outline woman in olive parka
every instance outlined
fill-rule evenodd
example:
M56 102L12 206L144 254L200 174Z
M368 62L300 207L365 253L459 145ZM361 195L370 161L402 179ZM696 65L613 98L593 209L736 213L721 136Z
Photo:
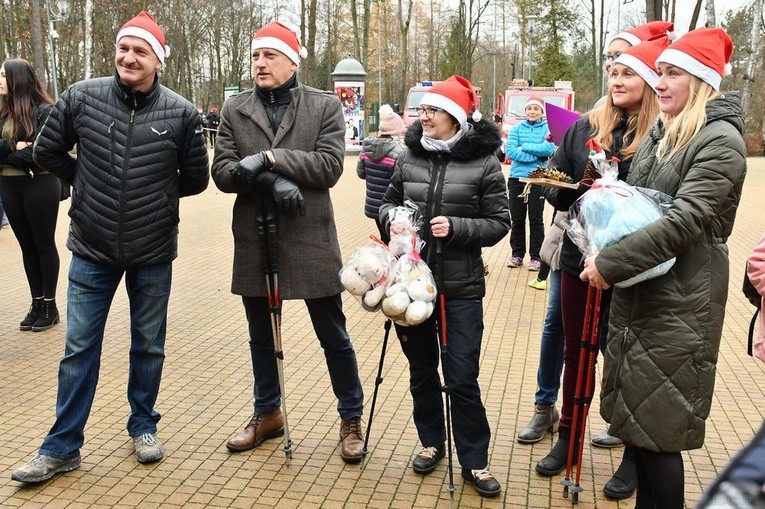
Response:
M601 396L601 414L610 425L609 433L636 447L637 485L637 507L671 509L684 507L684 475L681 451L702 447L712 398L728 288L729 261L726 241L731 233L746 171L741 108L737 95L718 92L733 50L731 39L721 28L702 28L687 33L664 51L656 61L661 75L657 89L662 113L650 136L643 141L634 157L627 183L658 190L673 197L672 205L665 217L603 249L596 257L588 258L580 278L599 288L607 288L676 256L676 263L666 275L625 288L615 287L612 299Z

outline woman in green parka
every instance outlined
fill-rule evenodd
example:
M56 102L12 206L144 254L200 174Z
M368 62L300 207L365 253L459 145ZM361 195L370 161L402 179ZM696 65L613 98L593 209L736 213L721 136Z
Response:
M636 447L637 485L637 508L675 509L684 507L684 472L681 451L700 448L704 443L705 422L710 410L728 288L729 262L726 241L732 229L746 171L743 123L738 95L719 93L719 84L728 67L734 45L721 28L702 28L687 33L664 51L656 61L661 76L656 89L660 100L661 116L634 156L627 183L658 190L674 197L668 213L661 219L603 249L596 257L588 258L580 278L603 290L676 256L676 263L666 275L625 288L615 287L612 299L601 395L601 414L610 425L609 433Z

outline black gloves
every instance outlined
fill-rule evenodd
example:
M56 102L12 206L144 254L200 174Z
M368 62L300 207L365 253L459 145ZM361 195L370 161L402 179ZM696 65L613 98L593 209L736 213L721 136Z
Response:
M302 216L305 215L305 208L304 199L297 185L290 180L277 175L271 187L271 193L277 205L277 211L279 208L286 217L293 218L297 217L298 213Z
M288 179L272 172L267 172L259 175L255 186L261 189L268 189L275 201L277 210L286 217L295 218L298 214L305 215L305 208L304 199L298 187L295 183Z
M238 192L243 192L252 191L256 186L255 181L256 177L264 172L268 171L272 165L265 151L261 151L257 153L243 158L235 167L230 170L234 185Z

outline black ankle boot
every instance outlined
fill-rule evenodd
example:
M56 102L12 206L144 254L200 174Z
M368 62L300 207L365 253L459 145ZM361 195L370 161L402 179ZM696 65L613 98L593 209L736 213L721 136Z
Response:
M632 496L637 487L636 468L634 461L634 446L625 446L622 462L612 477L606 484L603 490L605 495L609 498L616 500L626 499Z
M38 317L43 302L43 298L41 297L39 298L33 298L33 299L28 312L24 319L20 323L20 327L19 327L21 331L30 331Z
M37 318L31 328L32 332L38 332L47 330L59 323L59 313L56 306L55 299L51 300L43 300Z
M552 450L549 454L537 463L536 468L537 473L544 476L554 476L560 474L566 467L569 447L571 436L571 429L559 428L559 438ZM578 458L578 443L574 445L572 465L576 465Z

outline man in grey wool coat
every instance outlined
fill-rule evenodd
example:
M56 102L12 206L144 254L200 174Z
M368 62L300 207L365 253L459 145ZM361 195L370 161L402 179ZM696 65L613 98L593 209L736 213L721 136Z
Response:
M363 395L355 353L348 335L340 295L343 289L338 275L342 264L329 189L337 183L343 170L344 146L344 124L340 102L334 95L300 84L297 75L298 63L307 55L293 30L277 21L258 29L253 38L251 52L255 87L228 99L223 105L212 170L214 182L221 191L238 194L233 209L234 258L232 292L241 295L249 325L250 347L254 378L254 413L244 430L227 442L226 447L233 452L251 450L264 441L284 434L284 417L280 409L281 398L261 252L261 241L256 231L264 197L273 201L277 212L279 289L283 299L304 299L315 331L323 349L340 416L341 458L349 464L362 461L363 440L360 422L363 408ZM284 350L289 353L290 343L287 339Z

